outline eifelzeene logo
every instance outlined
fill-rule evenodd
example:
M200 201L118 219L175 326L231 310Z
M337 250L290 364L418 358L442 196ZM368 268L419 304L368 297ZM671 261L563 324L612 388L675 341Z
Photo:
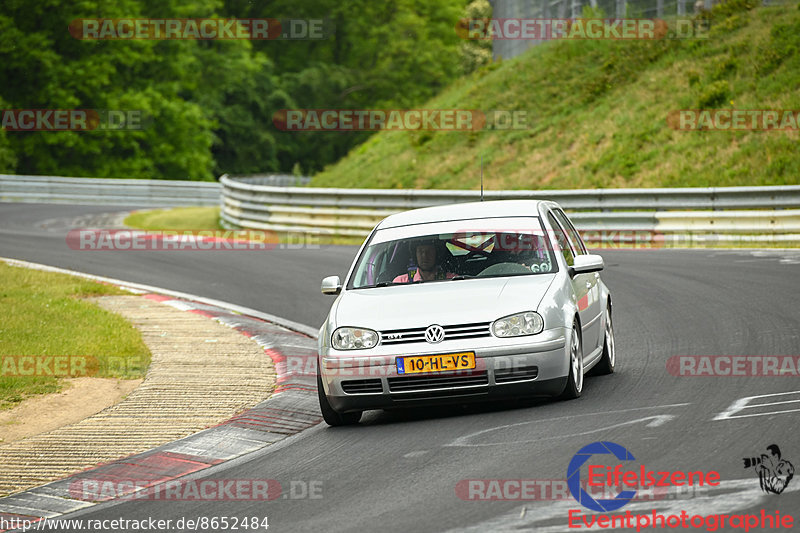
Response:
M774 443L766 447L770 454L762 454L759 458L753 457L743 459L745 469L754 468L759 477L760 487L765 493L780 494L784 491L793 477L794 473L794 467L789 461L782 459L781 452L779 446Z
M598 465L594 456L612 456L622 463L636 460L632 453L619 444L607 441L598 441L583 447L572 457L567 470L567 486L573 498L581 505L591 510L606 513L619 509L635 498L637 494L637 489L644 489L660 487L705 486L720 486L720 474L715 471L674 471L670 470L654 471L641 464L633 470L625 470L623 463L612 467ZM630 489L620 491L612 498L595 499L581 485L581 467L586 463L588 472L587 487L617 487Z
M631 461L635 460L634 456L626 449L620 445L612 442L604 441L595 442L580 449L573 457L568 466L567 475L567 484L570 492L574 499L583 506L595 511L608 512L616 510L625 505L637 495L635 490L620 491L615 498L595 500L589 493L580 486L580 470L582 465L588 461L594 455L613 454L619 461Z

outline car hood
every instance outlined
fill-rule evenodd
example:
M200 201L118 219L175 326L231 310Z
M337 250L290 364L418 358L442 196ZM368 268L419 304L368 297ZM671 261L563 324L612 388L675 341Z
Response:
M451 325L478 322L488 322L513 313L537 309L555 274L543 274L527 276L433 282L346 291L342 295L335 311L336 326L364 327L379 330L425 327L431 324Z

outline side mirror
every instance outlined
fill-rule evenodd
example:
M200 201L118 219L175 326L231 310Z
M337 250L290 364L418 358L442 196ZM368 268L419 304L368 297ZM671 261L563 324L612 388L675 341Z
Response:
M577 274L596 272L603 270L604 266L603 258L599 255L593 254L589 254L585 255L579 255L574 258L574 264L569 269L570 276L573 276Z
M322 294L337 295L340 293L342 288L342 284L339 276L328 276L323 279L321 285L321 290Z

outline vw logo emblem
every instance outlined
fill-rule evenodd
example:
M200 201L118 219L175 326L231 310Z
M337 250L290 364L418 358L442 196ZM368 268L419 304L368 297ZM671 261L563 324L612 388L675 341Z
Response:
M439 325L430 325L425 331L425 338L428 343L437 343L441 342L444 338L445 334L443 327Z

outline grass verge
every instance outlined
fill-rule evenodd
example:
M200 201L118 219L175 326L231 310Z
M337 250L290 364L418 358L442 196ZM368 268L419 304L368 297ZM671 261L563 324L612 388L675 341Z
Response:
M150 353L137 330L121 317L81 299L82 297L115 294L129 294L114 287L63 274L44 272L12 266L0 262L0 308L4 314L0 330L0 410L9 409L30 396L60 391L62 385L58 377L47 373L60 374L54 366L64 356L91 362L85 367L91 376L133 379L143 377L150 362ZM21 356L35 356L34 360Z
M335 164L313 177L311 187L413 188L424 189L479 189L481 155L486 189L568 189L638 187L677 187L800 184L799 131L678 131L668 126L667 115L681 109L800 110L800 10L796 3L762 8L753 0L730 0L717 5L707 17L711 25L704 39L620 40L565 40L544 43L513 59L492 64L454 84L421 107L431 109L503 110L525 112L528 120L524 129L487 129L469 132L437 131L388 131L375 134Z
M177 208L140 211L134 212L124 219L124 224L133 228L145 230L219 230L223 229L219 221L220 207L182 207Z
M220 207L181 207L179 208L138 211L125 218L123 222L126 226L147 231L194 231L223 230L219 220ZM269 232L275 236L266 241L284 244L290 247L306 245L360 245L365 239L358 237L326 236L313 236L304 234L281 232Z

